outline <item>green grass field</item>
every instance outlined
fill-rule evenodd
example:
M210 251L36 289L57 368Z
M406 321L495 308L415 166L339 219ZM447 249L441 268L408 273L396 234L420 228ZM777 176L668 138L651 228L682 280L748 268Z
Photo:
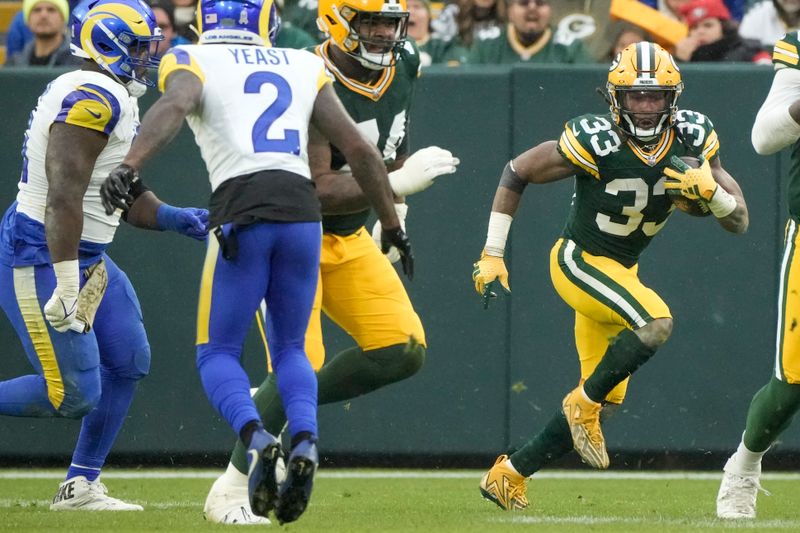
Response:
M273 530L326 532L398 531L458 532L496 530L574 531L724 531L729 530L800 531L800 517L797 512L800 475L766 475L761 482L773 495L759 495L759 517L756 521L731 523L714 518L714 502L720 474L663 473L594 473L586 471L548 472L530 482L528 495L532 506L524 512L507 513L480 498L477 486L481 471L383 471L321 470L310 507L297 523L268 526ZM0 470L0 531L199 531L237 528L206 523L201 513L204 499L216 473L185 470L109 470L103 478L112 495L142 504L146 511L137 513L60 513L48 511L49 499L55 493L61 472L32 470Z

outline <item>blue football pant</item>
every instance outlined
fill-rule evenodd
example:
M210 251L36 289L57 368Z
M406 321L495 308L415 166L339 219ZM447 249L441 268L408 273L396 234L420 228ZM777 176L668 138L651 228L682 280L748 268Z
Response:
M149 372L150 350L143 325L140 305L129 279L109 257L104 255L108 277L108 286L95 318L93 329L85 335L73 332L57 333L45 320L42 309L55 287L56 282L53 270L49 265L15 268L0 264L0 305L10 320L36 373L0 382L0 414L15 416L84 418L73 462L99 471L125 418L134 394L136 382Z
M250 382L240 363L243 344L261 300L265 299L271 311L268 326L271 333L269 347L282 401L285 407L291 436L304 431L317 436L317 380L304 351L304 337L310 315L317 283L320 253L321 227L317 222L289 223L271 223L263 222L237 228L238 255L230 260L223 258L218 241L210 238L203 272L198 309L197 338L197 365L205 391L212 404L238 435L248 422L261 420L250 394Z

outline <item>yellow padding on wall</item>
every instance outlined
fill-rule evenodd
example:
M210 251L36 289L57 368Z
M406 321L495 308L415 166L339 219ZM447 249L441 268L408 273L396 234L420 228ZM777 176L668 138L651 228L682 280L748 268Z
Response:
M654 39L657 43L667 48L671 48L688 35L688 27L683 23L670 18L656 10L636 0L612 0L610 10L610 16L612 20L624 20L646 30Z

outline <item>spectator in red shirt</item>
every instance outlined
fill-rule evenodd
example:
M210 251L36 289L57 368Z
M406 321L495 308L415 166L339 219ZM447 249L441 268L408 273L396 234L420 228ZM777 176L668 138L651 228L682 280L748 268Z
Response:
M770 56L761 47L757 41L742 38L738 32L738 24L733 20L729 11L722 0L691 0L679 8L689 29L689 35L676 45L674 55L678 60L696 62L747 62L770 63Z

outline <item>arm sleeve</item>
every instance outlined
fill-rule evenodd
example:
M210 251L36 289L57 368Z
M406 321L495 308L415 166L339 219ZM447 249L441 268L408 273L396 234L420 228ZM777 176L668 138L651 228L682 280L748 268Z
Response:
M789 107L792 103L800 98L800 71L794 68L777 68L769 94L759 110L754 123L751 135L751 141L756 152L762 155L772 154L797 141L800 136L800 125L789 115Z

